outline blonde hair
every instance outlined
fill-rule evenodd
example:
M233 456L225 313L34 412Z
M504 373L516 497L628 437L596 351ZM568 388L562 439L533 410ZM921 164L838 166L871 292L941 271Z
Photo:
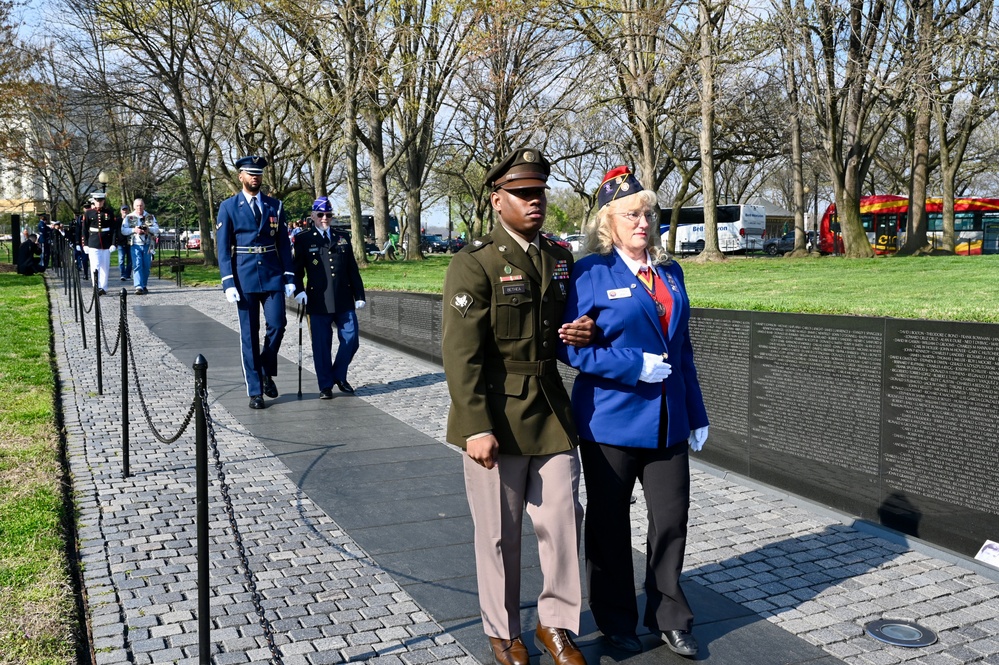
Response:
M586 252L607 255L611 253L614 247L611 220L611 216L620 210L621 206L617 204L625 199L617 199L608 203L598 210L596 218L587 225L584 245ZM665 265L671 262L672 258L664 248L650 243L648 249L653 263L657 265ZM655 192L648 190L643 190L632 195L637 196L648 209L655 209L658 202Z

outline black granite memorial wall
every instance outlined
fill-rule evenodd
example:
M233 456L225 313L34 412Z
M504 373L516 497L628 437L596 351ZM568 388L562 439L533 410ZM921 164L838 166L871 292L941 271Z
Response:
M999 325L874 318L696 309L689 325L711 424L710 440L698 458L742 475L973 557L984 540L999 537ZM362 335L440 364L441 296L369 291L367 308L358 313ZM563 375L571 382L573 369L562 367Z

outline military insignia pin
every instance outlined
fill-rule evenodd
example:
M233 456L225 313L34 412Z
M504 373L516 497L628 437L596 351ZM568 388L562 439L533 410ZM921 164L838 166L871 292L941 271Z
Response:
M503 269L503 272L508 275L512 273L512 269L510 265L506 265Z
M672 291L679 292L678 286L674 280L673 276L667 273L667 280Z
M620 187L620 191L625 192L629 190L630 186L627 182L623 182Z
M523 160L527 162L534 162L536 158L532 151L525 151L522 156Z
M501 252L505 252L507 249L505 245L500 245L496 248Z
M474 242L473 240L473 245L477 247L481 246L483 244L481 240L475 240Z
M472 305L473 301L472 297L469 294L461 293L454 296L452 300L451 305L461 314L464 319L470 306Z
M312 263L314 264L312 265L318 265L318 260L316 260L314 259Z

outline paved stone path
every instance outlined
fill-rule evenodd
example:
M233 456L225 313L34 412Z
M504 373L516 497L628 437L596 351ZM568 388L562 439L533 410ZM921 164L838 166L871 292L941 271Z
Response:
M692 506L685 577L759 615L768 623L823 649L829 660L861 665L999 663L999 572L912 542L701 464L694 457ZM120 439L120 356L105 357L102 395L98 395L92 313L86 316L88 349L84 349L79 325L59 280L49 277L54 338L88 612L97 663L197 663L194 425L173 444L160 443L150 432L133 379L130 387L131 475L123 479ZM285 665L354 661L377 663L471 663L480 661L421 606L325 512L289 478L289 468L219 403L210 381L213 424L227 484L257 590ZM360 399L452 449L443 441L448 399L441 368L363 340L349 377ZM214 663L266 663L271 657L247 584L213 471L211 527ZM152 423L167 439L175 433L193 402L192 358L184 363L133 313L128 321L142 392ZM129 307L188 306L236 331L236 313L217 289L175 288L170 282L153 280L151 295L127 298ZM939 633L939 642L922 650L890 647L864 635L865 622L886 617L916 620ZM120 299L115 294L99 299L113 347ZM644 550L645 511L640 495L633 511L633 542L638 552ZM297 329L291 316L282 352L287 372L297 360ZM746 656L745 663L789 662L763 650ZM661 648L640 662L686 662ZM313 367L306 330L303 366Z

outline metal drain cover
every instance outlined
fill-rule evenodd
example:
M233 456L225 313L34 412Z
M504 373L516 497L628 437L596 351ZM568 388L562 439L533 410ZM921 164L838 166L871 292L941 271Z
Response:
M883 619L871 622L865 625L865 632L872 637L880 641L899 647L923 647L931 645L937 641L937 635L932 631L911 621L887 619Z

